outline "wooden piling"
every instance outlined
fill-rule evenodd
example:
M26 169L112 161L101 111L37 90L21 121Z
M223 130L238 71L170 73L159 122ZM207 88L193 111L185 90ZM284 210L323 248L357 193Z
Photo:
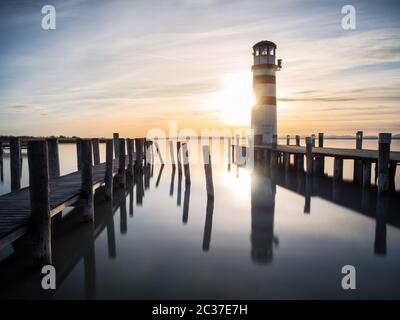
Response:
M335 157L334 160L334 171L333 176L334 180L342 180L343 178L343 159L340 157Z
M312 147L315 147L316 146L315 141L316 143L316 138L315 134L312 134L311 138L312 140Z
M114 149L114 155L115 159L119 159L119 133L113 133Z
M49 196L50 190L49 180L48 153L47 144L45 140L34 140L28 142L29 185L31 216L31 227L30 232L32 236L32 242L34 246L33 251L35 262L40 265L47 264L52 264L51 241L51 227L50 204Z
M287 135L286 138L286 145L290 145L290 135Z
M369 160L364 160L363 163L363 168L362 172L363 172L362 186L365 188L366 188L370 187L371 183L371 161Z
M76 144L77 162L77 170L80 171L81 171L82 167L82 140L79 138L77 138L76 140Z
M312 137L306 137L306 151L307 169L307 175L312 175L313 171L313 162L312 143Z
M231 156L231 149L232 145L231 141L231 137L227 137L227 155L228 165L230 165L232 161Z
M126 183L125 165L126 161L125 144L125 140L124 138L120 138L119 141L119 151L118 149L119 157L119 166L118 170L119 180L119 184L121 187L125 187Z
M324 163L325 163L323 155L319 155L315 157L314 166L314 173L317 175L323 175L324 173ZM323 148L324 142L324 134L322 133L318 133L318 146L319 148Z
M387 192L389 188L389 169L390 153L391 133L379 133L379 147L378 170L378 194L381 195Z
M143 167L143 139L139 138L135 138L135 153L136 157L135 162L135 171L137 172L142 171Z
M290 167L290 153L286 152L285 152L283 154L283 161L285 170L288 171Z
M189 163L189 157L188 152L187 143L183 143L182 146L182 153L184 170L185 180L185 184L191 184L190 172Z
M106 142L106 161L105 182L105 196L107 200L111 200L113 197L113 172L114 168L113 153L113 147L114 143L113 139L108 139Z
M362 183L362 182L363 172L362 174L363 165L362 160L356 159L354 160L353 177L353 181L357 183ZM356 134L356 148L357 150L361 150L362 149L363 137L363 133L362 131L358 131Z
M133 143L132 139L128 138L126 140L127 146L128 164L128 169L127 171L130 176L133 176Z
M10 140L10 160L11 182L11 190L12 192L17 191L21 188L21 151L20 138L18 137L11 137Z
M60 176L60 169L59 152L58 139L56 138L49 138L48 140L47 138L48 151L49 171L49 176L51 180Z
M206 184L207 196L210 197L214 197L214 190L212 172L212 168L210 150L209 146L205 145L202 146L203 155L204 167L206 180Z
M177 162L179 167L180 167L182 162L181 153L181 142L177 141Z
M157 142L154 143L156 150L157 154L159 158L161 164L164 164L164 161L161 153L159 149L159 146Z
M96 165L100 164L100 156L99 143L99 139L97 138L93 139L92 140L93 155L94 165Z
M81 183L83 206L83 221L94 221L94 205L93 182L93 177L92 154L92 143L90 139L81 139L81 158L82 162L81 179Z
M396 174L397 164L395 161L390 161L389 166L389 191L391 192L395 192L396 188L395 187L395 178Z

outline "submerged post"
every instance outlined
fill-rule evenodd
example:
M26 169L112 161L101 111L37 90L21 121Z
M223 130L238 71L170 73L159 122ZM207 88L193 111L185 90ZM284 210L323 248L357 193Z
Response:
M307 175L312 175L313 171L313 162L312 143L312 137L306 137L306 150L307 168Z
M98 138L94 138L93 140L92 138L93 155L94 165L96 165L100 164L100 155L99 144L99 140Z
M113 143L114 143L112 139L108 139L106 142L106 161L105 182L105 196L107 200L111 200L113 196L113 172L114 168L113 153Z
M93 182L93 177L92 154L92 144L90 139L81 139L81 157L82 161L81 180L82 198L84 203L83 206L83 221L94 221L94 205Z
M21 151L20 138L18 137L11 137L10 140L10 160L11 182L11 191L18 191L21 187Z
M191 184L190 174L189 161L189 157L188 152L187 143L183 143L182 146L182 152L184 169L185 179L185 184Z
M206 180L206 184L207 196L210 197L214 197L214 190L212 172L211 158L209 146L205 145L202 147L203 155L204 167Z
M119 133L113 133L114 149L114 155L115 159L119 159Z
M383 194L387 192L389 188L389 171L390 153L391 133L379 133L379 145L378 168L378 194Z
M51 243L51 224L50 207L49 194L50 190L49 181L48 158L48 153L47 144L45 140L28 141L29 184L31 215L31 225L32 243L34 244L33 253L35 259L38 264L52 264Z
M125 187L126 183L125 165L126 163L125 144L125 140L124 138L120 138L119 141L119 166L118 170L119 176L119 183L121 187Z

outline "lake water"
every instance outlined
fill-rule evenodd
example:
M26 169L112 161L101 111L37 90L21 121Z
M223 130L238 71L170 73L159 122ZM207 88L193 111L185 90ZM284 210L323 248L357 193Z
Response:
M137 174L133 180L129 179L125 190L117 189L113 203L103 200L102 189L96 193L95 224L81 222L80 207L68 208L58 217L54 217L52 245L54 265L57 271L57 291L42 291L40 269L32 268L28 256L19 254L18 245L10 245L0 250L0 294L1 298L100 299L108 298L139 299L225 299L324 298L400 298L400 198L399 193L377 200L375 188L364 190L350 181L352 177L352 161L344 161L344 182L332 182L333 161L327 157L325 171L328 176L308 178L294 170L288 173L281 169L270 171L263 163L257 163L255 169L213 163L214 201L207 199L204 170L202 163L190 165L191 187L185 185L185 177L169 165L148 167L143 174ZM62 144L60 148L61 169L62 175L76 170L76 153L74 144ZM342 275L341 270L344 265L353 265L356 269L357 290L343 290L341 286ZM0 194L9 193L9 159L4 159L3 180L0 186ZM325 146L354 147L355 140L325 140ZM27 185L27 160L24 156L22 187ZM377 140L365 140L364 149L376 149ZM189 144L190 157L195 157L200 147ZM396 139L392 144L392 150L400 150L400 143ZM397 171L395 188L399 188L399 169ZM100 151L103 162L105 152L103 144ZM212 147L213 157L218 148Z

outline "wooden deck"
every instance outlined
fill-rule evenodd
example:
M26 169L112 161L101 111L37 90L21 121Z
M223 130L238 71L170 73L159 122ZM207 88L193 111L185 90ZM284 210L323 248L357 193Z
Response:
M332 148L326 148L312 147L312 151L313 155L321 155L329 157L339 157L345 159L353 159L368 160L377 161L379 153L378 150L358 149ZM280 152L295 154L306 154L306 147L302 146L288 145L277 145L275 151ZM400 161L400 152L394 151L390 151L390 160L399 163ZM271 150L273 146L269 145L255 145L254 148L257 149L264 149Z
M0 248L12 242L25 234L28 229L28 224L30 220L30 197L29 187L19 189L21 190L0 196ZM81 172L78 171L50 180L50 215L53 216L69 206L79 201L81 193ZM106 164L102 163L93 167L93 190L95 190L104 184ZM113 176L117 174L119 166L119 161L115 158L114 165Z

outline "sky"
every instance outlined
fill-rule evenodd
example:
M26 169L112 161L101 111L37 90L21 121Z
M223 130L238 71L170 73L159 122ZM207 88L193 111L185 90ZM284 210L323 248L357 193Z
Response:
M340 135L352 134L361 129L366 135L381 132L400 133L400 1L345 1L317 0L302 1L286 0L273 1L205 0L103 1L75 0L17 1L1 0L0 5L0 135L24 135L109 136L115 131L124 136L143 136L151 128L168 129L169 121L176 122L179 129L226 128L249 127L251 110L254 103L252 88L252 45L261 40L274 41L277 45L277 57L283 60L283 68L277 75L278 115L278 134L307 134L321 132ZM41 7L48 4L56 8L56 30L41 29ZM343 15L341 9L348 3L356 8L356 30L343 30L341 22Z

